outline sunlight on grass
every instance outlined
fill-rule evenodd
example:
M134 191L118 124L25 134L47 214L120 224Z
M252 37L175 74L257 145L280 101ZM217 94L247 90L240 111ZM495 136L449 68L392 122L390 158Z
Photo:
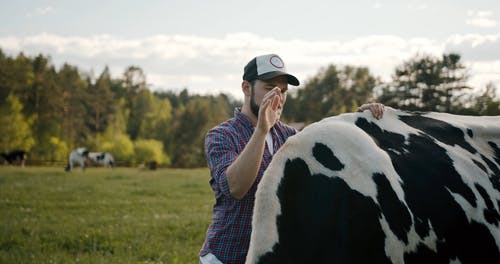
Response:
M152 171L124 168L112 170L101 168L90 168L85 171L76 170L72 173L65 173L61 168L19 168L3 166L0 170L0 210L3 214L0 218L0 263L145 263L197 263L197 254L203 242L205 232L210 220L213 197L208 183L209 173L207 169L191 169L187 170L167 169Z

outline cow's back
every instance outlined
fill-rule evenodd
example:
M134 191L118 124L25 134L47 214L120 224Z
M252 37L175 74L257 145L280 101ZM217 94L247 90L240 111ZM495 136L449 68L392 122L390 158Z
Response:
M500 263L500 209L500 117L473 117L434 113L422 114L411 114L388 108L382 120L374 120L369 112L339 115L313 124L289 139L275 156L260 182L256 196L251 243L247 260L251 263L447 263L455 261L459 263Z

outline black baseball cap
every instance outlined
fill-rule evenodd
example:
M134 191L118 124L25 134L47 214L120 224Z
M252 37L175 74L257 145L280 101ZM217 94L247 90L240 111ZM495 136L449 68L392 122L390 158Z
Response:
M278 76L286 76L289 84L296 86L300 84L299 80L294 76L287 73L285 65L282 59L278 55L274 54L269 54L265 55L258 56L252 59L244 68L243 80L250 81L257 80L268 80Z

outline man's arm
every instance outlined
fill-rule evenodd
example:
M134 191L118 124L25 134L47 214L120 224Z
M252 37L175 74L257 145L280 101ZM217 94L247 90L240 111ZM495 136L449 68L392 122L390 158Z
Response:
M252 136L243 150L232 164L227 168L226 175L231 195L236 199L241 199L244 197L255 181L261 164L265 146L265 138L271 127L275 124L277 117L277 107L279 102L280 90L279 88L275 88L265 95L261 104L256 127Z
M258 173L265 147L265 139L266 135L256 130L245 147L236 160L227 168L226 175L229 188L232 197L236 199L242 199L246 194L254 182Z

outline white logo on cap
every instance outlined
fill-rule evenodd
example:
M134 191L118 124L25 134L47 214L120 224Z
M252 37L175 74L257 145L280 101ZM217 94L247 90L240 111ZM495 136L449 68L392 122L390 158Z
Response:
M276 56L272 56L270 59L270 63L275 67L280 69L284 67L284 64L280 57Z

